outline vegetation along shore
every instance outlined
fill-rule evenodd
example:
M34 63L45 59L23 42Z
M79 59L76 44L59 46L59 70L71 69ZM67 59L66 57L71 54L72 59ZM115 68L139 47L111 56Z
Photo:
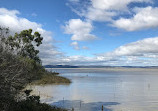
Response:
M24 30L19 33L15 33L15 35L10 37L9 33L9 29L7 28L0 27L0 90L1 88L0 95L0 111L65 111L67 110L63 109L47 105L48 104L40 103L40 97L38 96L31 96L30 94L31 90L25 90L24 92L25 96L19 97L19 93L25 88L27 84L33 83L38 84L42 84L63 83L71 83L71 81L66 78L58 76L57 73L52 73L45 70L39 57L38 56L39 50L37 50L38 48L42 43L43 38L41 37L40 33L36 32L33 33L32 29L26 30Z

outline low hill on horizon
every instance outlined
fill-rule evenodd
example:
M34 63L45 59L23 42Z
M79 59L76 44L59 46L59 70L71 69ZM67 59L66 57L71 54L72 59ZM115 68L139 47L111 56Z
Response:
M158 68L158 66L99 66L95 65L85 66L78 66L64 65L44 65L45 68L113 68L117 67L128 68Z

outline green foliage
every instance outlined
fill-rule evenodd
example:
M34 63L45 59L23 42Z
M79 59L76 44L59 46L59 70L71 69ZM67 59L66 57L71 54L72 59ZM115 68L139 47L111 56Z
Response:
M42 44L42 39L41 35L37 32L36 31L33 35L31 29L27 30L23 30L21 33L17 34L16 32L14 36L8 36L8 28L1 28L0 26L0 111L66 111L59 108L53 107L53 108L50 106L46 104L40 103L40 99L39 96L30 96L30 94L31 90L26 90L25 92L26 96L25 100L24 98L19 98L19 100L17 95L18 95L25 86L33 81L40 79L47 73L48 73L40 63L40 60L38 56L39 50L36 48Z
M27 101L24 100L20 102L17 102L15 98L16 98L16 94L17 96L21 90L29 83L40 78L42 78L41 77L45 71L45 69L39 64L34 61L34 60L27 57L25 57L25 58L21 56L13 55L10 53L0 48L0 111L15 111L13 110L13 106L20 106L14 109L19 108L17 109L21 108L21 110L14 110L17 111L23 111L22 108L24 108L25 104L27 103L26 109L29 108L33 107L33 109L31 110L25 110L28 111L37 111L35 110L38 105L40 105L40 103L34 101L36 98L36 100L39 98L35 97L31 97L27 98ZM26 91L27 96L29 95L29 91ZM12 108L11 109L7 109L10 108ZM0 46L1 48L1 43ZM39 106L38 108L40 109ZM31 102L33 103L30 103Z
M30 30L24 30L19 33L20 34L16 33L15 34L14 36L10 36L5 39L5 44L7 45L8 49L14 52L15 53L17 53L17 55L20 55L24 57L28 57L34 60L39 63L41 62L38 56L39 50L37 50L37 47L41 45L42 43L43 38L42 38L40 33L38 32L34 32L34 34L31 33L33 33L32 30L33 29L28 29Z
M18 101L18 102L11 98L9 99L8 97L6 100L6 98L2 100L0 100L1 102L6 103L9 101L9 104L4 110L3 107L2 108L0 103L0 111L65 111L67 110L63 109L52 106L49 105L44 103L40 103L40 97L38 96L31 96L29 95L30 91L31 90L26 90L24 91L26 95L26 99L24 99L20 101Z
M40 103L39 101L40 97L38 96L31 96L27 97L27 99L19 102L17 102L17 103L15 107L14 106L12 111L66 111L66 110L55 107L52 107L47 104L43 103Z

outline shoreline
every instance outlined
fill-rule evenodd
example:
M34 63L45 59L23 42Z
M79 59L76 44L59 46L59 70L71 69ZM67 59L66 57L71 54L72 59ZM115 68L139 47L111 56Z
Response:
M33 81L32 82L31 84L34 85L44 85L59 84L70 84L71 83L71 79L70 81L69 79L58 75L60 73L56 74L58 73L49 73L51 72L47 73L43 75L42 76L41 78Z
M122 67L118 68L119 67L115 67L113 68L47 68L45 69L58 70L71 70L73 72L78 72L83 73L88 72L92 73L93 72L110 72L108 71L113 72L137 72L141 71L150 72L158 72L158 68L126 68Z

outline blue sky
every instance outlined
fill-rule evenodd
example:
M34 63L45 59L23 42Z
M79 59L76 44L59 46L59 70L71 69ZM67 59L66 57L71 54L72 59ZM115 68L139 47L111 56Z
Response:
M39 31L42 35L44 39L43 45L39 48L41 52L39 55L42 60L44 65L49 64L58 64L81 65L102 65L121 66L125 65L130 66L157 66L158 64L158 43L158 2L155 0L109 0L44 0L46 1L40 0L36 1L30 0L0 0L0 25L4 27L9 27L12 32L19 32L22 30L31 28L35 31Z

